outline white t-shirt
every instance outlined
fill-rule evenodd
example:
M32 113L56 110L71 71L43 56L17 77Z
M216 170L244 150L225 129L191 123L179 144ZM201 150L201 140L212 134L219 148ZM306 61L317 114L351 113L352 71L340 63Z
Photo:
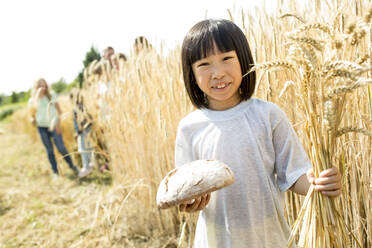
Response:
M109 94L111 82L106 82L100 81L98 84L99 88L98 89L98 94L99 96L98 101L98 105L100 109L100 117L104 120L109 120L110 118L110 109L108 104L107 103L107 99L106 99L108 92Z
M51 96L51 100L48 99L46 95L41 98L33 101L37 101L36 122L38 127L42 127L54 129L55 126L58 122L58 114L55 105L56 101L57 103L57 99L56 95L52 94Z
M243 247L262 248L276 248L285 247L289 236L289 229L284 216L284 191L288 190L311 166L308 158L295 132L283 111L275 104L257 99L249 99L225 111L217 111L206 109L199 109L191 113L180 121L177 134L175 152L175 161L176 167L198 159L216 159L224 162L231 168L235 176L235 181L233 185L212 193L210 201L206 208L200 212L195 235L194 248L239 248Z

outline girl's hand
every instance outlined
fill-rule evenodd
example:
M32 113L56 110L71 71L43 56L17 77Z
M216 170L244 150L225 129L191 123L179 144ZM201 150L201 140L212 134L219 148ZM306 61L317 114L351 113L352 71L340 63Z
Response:
M55 128L56 134L61 135L62 131L61 127L60 122L58 122Z
M190 203L186 203L180 204L180 211L182 212L186 212L190 213L199 211L205 208L208 203L210 199L210 193L192 200Z
M327 169L325 170L320 173L318 178L315 178L313 171L313 169L309 169L307 172L307 176L308 180L311 184L315 185L314 189L317 191L321 191L324 195L331 197L341 196L342 182L341 183L342 177L340 173L336 167L331 167L333 168Z
M31 124L34 126L36 126L36 119L35 118L31 118Z

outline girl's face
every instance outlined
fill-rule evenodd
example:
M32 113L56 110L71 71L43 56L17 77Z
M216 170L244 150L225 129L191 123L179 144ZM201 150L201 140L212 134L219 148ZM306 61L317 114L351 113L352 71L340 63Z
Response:
M241 99L239 92L239 88L242 80L242 76L241 67L236 52L232 51L222 53L216 47L213 54L203 59L197 61L192 64L192 69L197 83L200 89L207 95L209 108L215 110L225 110L238 104Z
M45 81L41 80L39 81L38 81L36 90L39 92L39 96L44 96L47 91L47 85Z

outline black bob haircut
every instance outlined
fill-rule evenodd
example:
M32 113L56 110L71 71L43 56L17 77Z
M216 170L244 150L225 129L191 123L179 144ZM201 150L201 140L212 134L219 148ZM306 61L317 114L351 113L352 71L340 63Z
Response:
M243 76L241 85L239 90L241 93L241 101L247 100L253 95L256 82L256 75L255 71L245 75L254 65L254 62L248 42L242 30L235 24L229 20L219 19L208 19L195 24L186 35L183 42L181 55L182 61L183 76L186 89L192 103L197 108L208 108L208 104L203 93L198 86L192 70L192 64L197 61L205 58L214 52L214 45L215 43L219 51L224 52L235 50L237 54Z

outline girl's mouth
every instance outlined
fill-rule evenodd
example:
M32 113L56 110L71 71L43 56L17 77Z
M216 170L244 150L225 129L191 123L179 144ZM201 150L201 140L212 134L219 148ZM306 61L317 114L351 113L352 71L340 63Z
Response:
M220 84L219 84L215 86L211 87L218 90L219 90L227 88L230 84L231 83L222 83Z

